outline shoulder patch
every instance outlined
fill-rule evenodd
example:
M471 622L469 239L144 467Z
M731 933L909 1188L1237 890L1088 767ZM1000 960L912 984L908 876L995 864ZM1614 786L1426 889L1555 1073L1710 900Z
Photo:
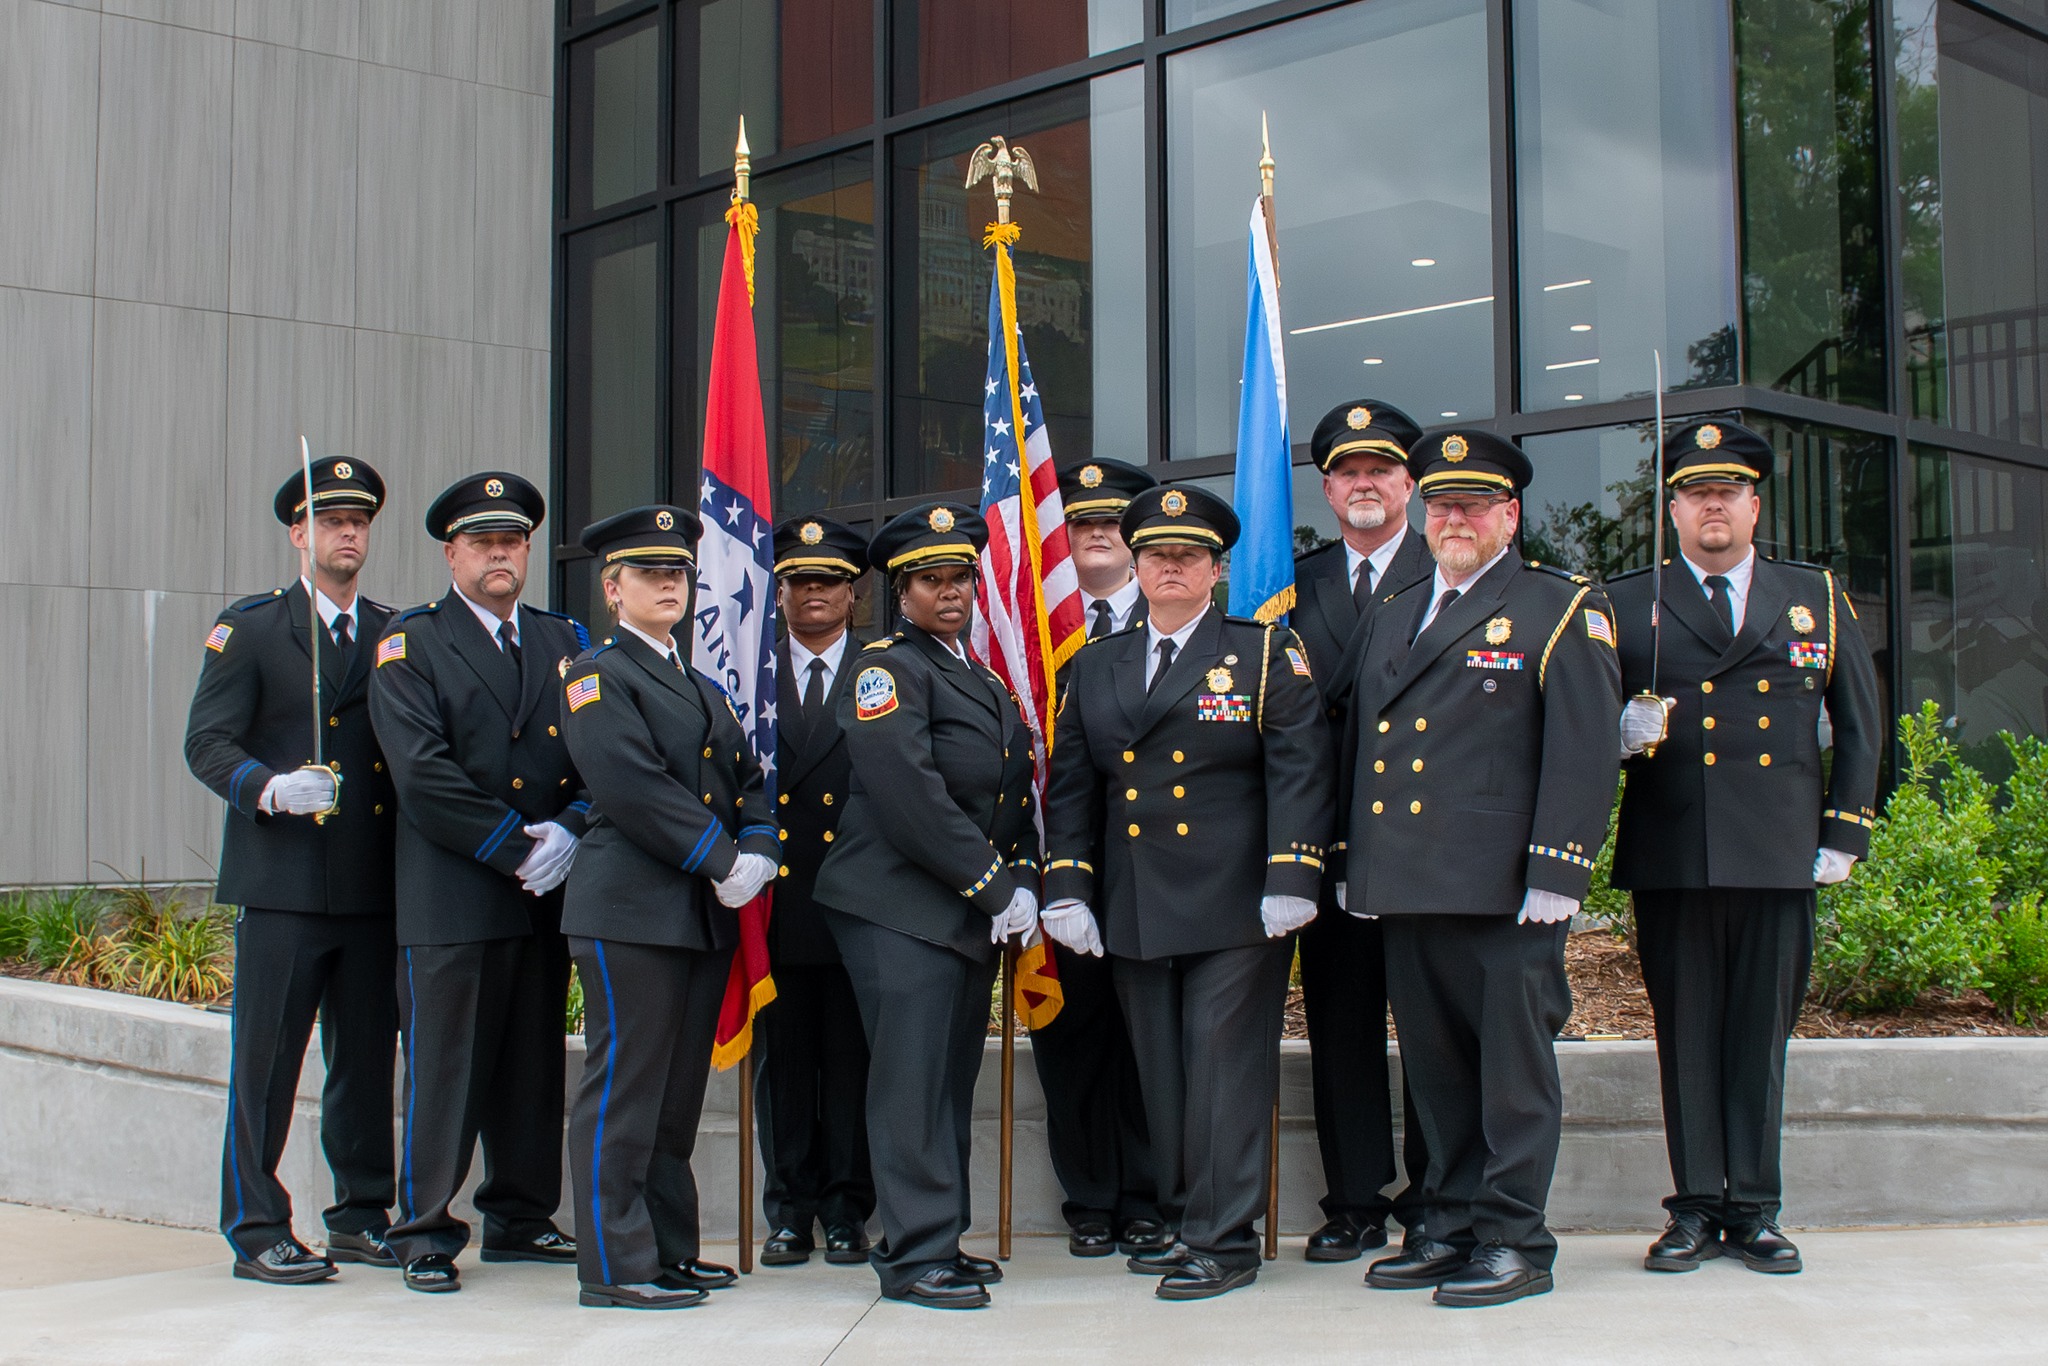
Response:
M405 632L399 631L388 635L377 645L374 662L376 667L380 668L393 661L403 660L408 656Z
M1304 653L1298 646L1287 646L1285 650L1285 654L1294 673L1301 676L1312 678L1312 674Z
M205 648L215 652L223 652L234 628L223 621L215 625L205 640Z
M856 718L861 721L870 721L886 716L898 708L896 683L889 670L878 665L862 668L855 681Z
M1589 637L1602 642L1612 648L1617 646L1611 621L1605 612L1592 608L1585 608L1583 612L1583 619L1586 632Z
M564 696L569 710L572 714L583 707L600 701L600 674L594 671L567 682Z

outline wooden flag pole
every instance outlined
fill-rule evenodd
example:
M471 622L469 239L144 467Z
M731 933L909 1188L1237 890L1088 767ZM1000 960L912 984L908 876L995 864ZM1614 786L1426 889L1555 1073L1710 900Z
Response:
M754 1183L753 1143L754 1131L754 1061L751 1044L741 1059L738 1078L738 1152L739 1168L738 1255L739 1269L742 1274L751 1274L754 1262L754 1236L753 1217Z
M998 1257L1008 1261L1012 1250L1012 1228L1015 1052L1014 1043L1014 997L1017 950L1014 939L1005 942L1002 964L1000 1021L1002 1033L999 1164Z
M1270 1122L1270 1138L1269 1185L1265 1221L1264 1260L1275 1260L1278 1255L1280 1112L1279 1089L1276 1069L1276 1084Z

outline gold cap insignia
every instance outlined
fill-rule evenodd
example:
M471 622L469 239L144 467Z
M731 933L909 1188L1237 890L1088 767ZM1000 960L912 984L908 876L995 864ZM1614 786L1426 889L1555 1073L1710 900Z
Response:
M1078 481L1082 487L1092 489L1100 486L1103 481L1103 472L1098 465L1090 464L1081 468L1078 474Z
M1719 426L1709 424L1699 428L1695 435L1695 443L1698 448L1709 450L1717 448L1721 443L1723 434Z
M1815 629L1816 619L1811 609L1804 605L1794 605L1788 611L1788 620L1793 629L1800 634L1809 634Z
M1485 641L1491 645L1501 645L1511 638L1512 623L1510 618L1503 616L1494 618L1487 622L1484 631Z
M1217 667L1208 671L1205 680L1212 693L1226 693L1233 687L1233 676L1227 668Z
M1446 437L1442 445L1442 453L1445 460L1454 464L1463 461L1469 455L1469 445L1464 437L1457 435Z
M955 517L947 508L941 507L933 510L928 517L928 524L931 530L942 533L950 531L955 525Z
M353 474L352 466L347 461L337 461L332 468L332 473L335 478L345 480L351 478Z
M813 521L804 523L799 530L799 538L803 545L812 546L820 544L825 536L822 527L819 523Z
M676 523L672 513L664 509L656 513L655 522L658 529L662 531L671 531Z
M505 491L505 486L502 480L493 477L485 482L484 491L488 497L495 498L503 497Z
M1178 491L1168 491L1161 499L1161 509L1164 514L1171 517L1181 516L1187 511L1188 501L1185 495Z
M1346 421L1348 426L1354 430L1362 430L1370 426L1372 421L1372 414L1370 409L1362 406L1352 408L1347 414Z

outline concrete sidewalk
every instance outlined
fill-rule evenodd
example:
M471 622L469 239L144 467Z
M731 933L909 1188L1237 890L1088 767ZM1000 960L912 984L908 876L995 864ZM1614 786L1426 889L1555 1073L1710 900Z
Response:
M1736 1357L1747 1362L2040 1361L2048 1338L2048 1226L1799 1234L1810 1269L1798 1277L1765 1277L1724 1261L1680 1277L1641 1271L1641 1235L1566 1237L1553 1295L1494 1310L1440 1310L1425 1295L1366 1291L1359 1266L1309 1267L1294 1240L1254 1287L1196 1305L1163 1304L1117 1260L1075 1261L1056 1238L1021 1238L992 1310L949 1314L878 1301L867 1270L825 1266L761 1271L697 1309L661 1314L578 1309L570 1270L463 1263L468 1278L460 1295L429 1298L404 1291L395 1274L351 1266L323 1286L277 1289L233 1280L218 1237L0 1205L0 1362L25 1362L563 1362L743 1362L759 1364L1115 1360L1141 1362L1584 1362L1653 1359L1668 1366ZM707 1256L731 1261L732 1246L710 1245Z

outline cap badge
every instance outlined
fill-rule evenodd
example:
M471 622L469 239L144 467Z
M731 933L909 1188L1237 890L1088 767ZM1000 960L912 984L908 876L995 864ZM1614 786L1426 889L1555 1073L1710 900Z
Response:
M1451 435L1444 440L1441 450L1445 460L1455 464L1463 461L1469 455L1469 444L1461 435Z
M935 532L943 533L952 530L955 524L955 518L949 509L941 507L933 510L928 517L928 526Z
M1723 434L1719 427L1711 424L1700 427L1695 435L1696 448L1707 450L1716 449L1721 443Z
M1788 620L1792 628L1800 634L1809 634L1815 629L1816 619L1811 609L1804 605L1794 605L1787 611Z
M821 543L824 537L823 528L818 522L812 521L803 524L799 530L799 539L805 546L815 546Z
M1346 416L1347 425L1354 430L1363 430L1370 426L1372 421L1372 414L1369 408L1362 406L1351 408Z
M1233 677L1229 669L1217 666L1207 672L1205 680L1211 693L1228 693L1233 685Z
M672 530L675 524L675 520L672 513L664 509L656 513L655 522L658 529L665 532Z
M1082 487L1092 489L1100 486L1103 481L1103 472L1098 465L1090 464L1081 468L1078 474L1078 481Z
M1507 642L1511 638L1512 623L1510 618L1504 616L1494 618L1487 622L1484 631L1485 642L1491 645L1499 645Z
M494 477L486 481L484 488L485 495L492 498L499 498L505 495L505 486L502 480Z
M1188 501L1184 493L1174 489L1164 494L1160 504L1162 512L1169 517L1179 517L1187 511Z
M347 461L336 461L332 468L332 474L336 479L345 480L352 478L353 474L352 466Z

